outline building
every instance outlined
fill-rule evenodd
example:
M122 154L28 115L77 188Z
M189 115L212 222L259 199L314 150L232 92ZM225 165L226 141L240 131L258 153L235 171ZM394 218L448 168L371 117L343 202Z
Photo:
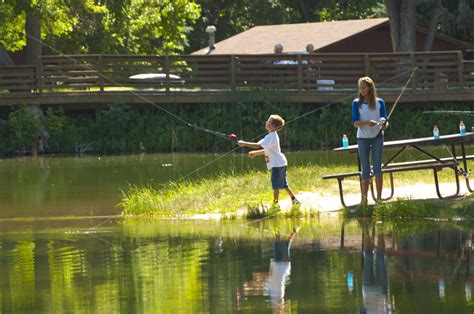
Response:
M248 30L216 43L215 48L210 53L211 55L228 54L264 54L273 53L274 46L278 43L283 45L285 53L296 53L305 51L306 45L310 43L314 45L316 53L382 53L393 52L390 34L389 18L376 18L374 19L349 20L325 22L290 24L256 26ZM447 36L436 34L433 42L432 51L460 50L464 52L474 48L473 44L463 42ZM417 51L422 51L426 33L423 28L417 27L416 33L417 39ZM198 55L209 54L209 47L197 51L191 54Z

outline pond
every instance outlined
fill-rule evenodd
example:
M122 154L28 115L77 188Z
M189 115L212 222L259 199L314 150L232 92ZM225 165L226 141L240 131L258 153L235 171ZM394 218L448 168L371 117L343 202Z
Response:
M338 215L331 217L322 216L308 220L208 221L191 221L127 219L118 216L121 193L130 184L140 185L157 184L184 178L210 177L224 173L239 173L251 170L264 170L263 161L250 159L241 153L226 155L194 154L162 154L138 156L89 157L83 158L61 157L0 159L0 312L88 312L219 313L244 312L325 313L390 312L401 313L474 312L470 263L473 222L442 223L426 220L383 224L371 221L342 220ZM342 156L329 152L292 152L287 155L291 165L342 165L356 162L353 155ZM285 240L296 226L302 227L291 244L291 261L275 261L275 231L279 230Z
M473 223L443 224L437 222L423 221L394 224L344 220L332 217L320 217L312 220L263 220L251 222L225 221L179 221L92 219L60 220L1 223L0 248L0 312L62 312L87 313L91 312L202 313L260 312L265 313L416 313L466 313L474 310L470 261ZM295 226L302 227L292 243L290 261L275 261L274 231L278 229L284 240Z
M115 206L121 199L121 191L126 190L130 184L141 186L154 185L184 178L195 179L226 173L239 173L255 169L264 170L266 164L260 159L250 159L244 154L215 155L211 154L177 154L156 154L76 158L72 157L54 157L6 159L0 159L0 218L37 217L78 216L98 216L119 214L121 210ZM323 164L333 163L334 152L298 152L289 154L289 158L293 165L302 165L312 162ZM347 162L353 155L336 161L340 163Z
M41 157L37 159L28 158L0 159L0 218L38 217L87 216L117 215L122 211L115 206L121 199L123 190L127 190L130 184L141 186L151 185L155 186L172 180L187 179L198 179L202 177L210 177L224 173L240 173L252 170L265 170L265 164L260 158L251 159L241 152L237 153L216 155L189 153L132 155L128 156L111 156L76 158L72 157ZM290 166L297 166L315 164L322 166L341 165L356 165L356 156L352 154L342 154L329 151L311 151L307 152L286 152ZM446 149L436 148L443 151L439 154L449 156ZM406 157L417 152L407 152ZM468 146L468 154L474 150Z

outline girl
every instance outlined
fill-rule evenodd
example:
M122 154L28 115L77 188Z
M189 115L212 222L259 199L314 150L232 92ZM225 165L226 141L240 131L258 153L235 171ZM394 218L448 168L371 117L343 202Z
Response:
M388 122L386 122L386 112L384 100L377 97L377 94L374 82L370 77L363 77L358 80L359 97L353 101L352 108L352 121L354 126L358 128L357 135L358 153L362 169L361 194L363 203L367 203L367 196L370 179L374 175L376 184L377 196L377 201L381 201L381 196L383 185L382 168L382 157L384 141L382 131L388 127ZM370 155L372 151L373 172L371 174Z

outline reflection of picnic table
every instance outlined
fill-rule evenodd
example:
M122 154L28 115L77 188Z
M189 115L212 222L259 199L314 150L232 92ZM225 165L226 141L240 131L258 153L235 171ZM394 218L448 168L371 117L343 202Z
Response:
M474 155L466 155L465 148L465 143L473 139L474 133L469 132L464 135L456 134L441 136L439 140L433 137L419 138L384 142L384 148L399 148L382 166L382 172L390 175L391 193L389 197L383 200L391 199L394 194L394 190L393 173L400 172L422 170L433 170L436 192L439 198L454 197L458 195L460 190L459 177L461 175L465 177L466 185L469 192L473 192L470 186L469 177L469 171L467 167L467 161L474 159ZM445 168L451 168L454 172L454 177L456 185L456 192L448 196L443 196L440 191L438 176L438 172ZM343 206L347 207L344 201L342 182L345 178L354 177L360 177L361 173L360 162L358 162L358 172L334 174L324 176L323 179L337 179L339 188L340 199ZM413 148L429 158L429 159L409 161L405 162L393 162L409 147ZM428 145L442 145L446 145L447 150L449 151L450 157L442 158L433 153L431 153L421 147ZM347 148L337 148L333 151L340 152L344 152L357 153L358 145L352 145ZM370 185L373 199L376 200L372 183L372 181ZM460 155L456 155L456 146L460 145Z

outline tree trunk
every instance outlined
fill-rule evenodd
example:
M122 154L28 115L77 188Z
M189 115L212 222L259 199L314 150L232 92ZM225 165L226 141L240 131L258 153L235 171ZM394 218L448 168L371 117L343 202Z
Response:
M390 31L392 42L393 52L408 52L415 51L416 47L416 2L412 0L384 0L388 16L389 16Z
M431 51L438 22L439 15L441 11L441 4L442 4L441 0L433 0L431 8L431 17L430 22L428 26L426 36L423 50L426 51Z
M26 63L30 65L36 65L42 53L41 27L41 18L39 10L37 7L34 7L29 10L26 10L26 24L25 28L26 34Z
M401 11L400 30L400 34L399 51L404 52L406 51L411 52L416 50L416 1L412 0L403 0L401 4Z
M384 0L388 17L389 17L390 32L392 44L392 48L394 52L398 51L398 47L400 30L399 31L400 17L399 4L400 0Z

